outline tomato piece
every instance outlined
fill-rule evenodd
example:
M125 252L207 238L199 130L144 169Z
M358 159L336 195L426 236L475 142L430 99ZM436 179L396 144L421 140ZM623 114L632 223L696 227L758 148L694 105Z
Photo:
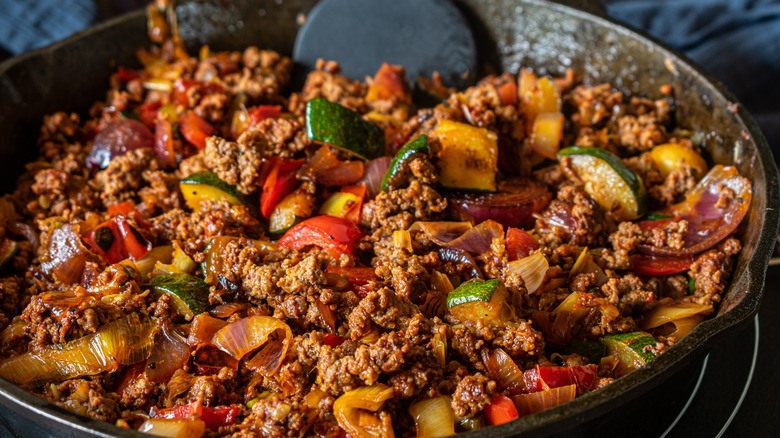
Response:
M498 425L506 423L518 418L519 416L517 409L511 399L505 396L497 395L493 395L491 404L485 407L485 413L489 423L492 425Z
M184 138L199 149L204 149L206 146L206 138L212 135L214 129L211 124L190 110L181 115L179 122L180 130Z
M514 81L509 81L498 87L497 90L500 98L503 104L507 106L516 106L518 102L518 92L517 83Z
M687 271L689 270L694 261L694 255L686 255L678 257L666 256L657 256L641 254L636 254L631 256L631 260L634 272L639 275L646 276L662 276L671 275Z
M107 263L112 264L117 263L130 257L134 260L138 260L151 251L152 244L147 240L133 227L127 222L124 216L118 216L108 220L94 229L83 239L92 249L103 257Z
M161 101L154 101L152 102L147 102L140 105L137 109L139 119L148 127L151 128L155 127L156 122L159 111L161 107Z
M260 201L261 207L261 214L268 220L275 206L287 195L293 190L297 183L296 175L298 168L302 166L304 162L300 160L279 159L277 158L271 161L270 170L263 184L263 188Z
M534 250L538 249L539 245L533 237L524 230L512 227L508 227L506 234L506 243L507 253L509 261L512 261L526 257Z
M358 226L349 220L325 215L310 218L294 226L278 241L278 245L288 248L298 250L309 245L319 246L327 251L331 257L337 258L342 254L353 254L354 245L363 235Z
M280 118L282 114L281 111L281 106L275 105L258 105L260 106L253 107L248 110L250 118L250 125L255 125L266 119L273 118Z
M345 276L353 283L357 285L366 285L372 280L379 278L375 272L374 268L370 267L345 267L334 265L329 265L326 270L326 272Z
M336 335L328 333L324 333L326 334L323 334L323 340L325 344L331 346L331 347L335 347L342 344L345 340L343 337Z

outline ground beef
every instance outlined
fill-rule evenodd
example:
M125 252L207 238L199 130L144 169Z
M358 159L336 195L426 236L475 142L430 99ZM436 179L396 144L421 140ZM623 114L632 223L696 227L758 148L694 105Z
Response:
M657 145L662 144L666 138L666 129L653 114L647 114L638 116L628 115L619 117L617 122L620 141L620 145L625 148L631 153L641 152L646 151Z
M256 189L256 185L262 163L263 147L256 144L248 145L244 142L231 142L215 136L206 139L206 146L203 156L203 161L206 166L217 174L221 179L229 184L235 185L238 190L245 194L253 193Z
M266 154L285 158L289 158L306 149L310 142L307 137L301 122L292 118L268 118L251 127L239 137L238 143L256 147L262 147Z
M728 279L733 268L733 256L741 250L742 246L739 240L735 238L728 238L716 247L697 256L688 274L695 282L694 294L685 298L685 301L695 302L701 304L712 304L721 300L728 283Z
M109 205L127 200L132 200L136 198L139 190L146 183L143 177L144 172L150 170L157 170L160 166L151 149L142 148L130 151L123 155L112 159L106 169L97 173L95 180L102 200L105 205Z
M579 85L567 96L567 100L577 109L577 112L571 116L571 120L576 124L580 126L585 126L598 125L607 120L612 116L614 110L619 107L623 98L622 94L616 91L608 84L603 84L594 87Z
M303 99L307 101L316 98L324 98L330 101L338 103L361 113L365 113L367 110L365 99L367 88L365 84L340 75L341 68L336 61L325 61L321 59L316 62L316 70L309 74L301 92Z
M541 213L541 217L537 219L535 229L544 244L555 247L563 243L570 243L581 246L590 245L598 246L603 243L608 223L600 206L582 189L572 185L562 187L558 192L557 196Z
M460 417L474 416L483 410L485 406L491 403L491 398L493 393L496 389L496 382L485 377L484 375L478 373L476 374L467 376L459 382L455 391L452 397L452 407L455 414Z

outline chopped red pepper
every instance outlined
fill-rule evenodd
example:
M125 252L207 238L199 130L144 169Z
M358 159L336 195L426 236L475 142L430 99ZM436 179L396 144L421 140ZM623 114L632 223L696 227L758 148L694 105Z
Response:
M140 77L140 75L137 71L120 66L117 71L116 75L117 79L123 82L128 82L132 80Z
M327 215L323 215L310 218L292 227L278 242L280 246L292 249L301 249L309 245L319 246L327 251L332 257L337 258L342 254L353 254L354 245L363 235L358 226L349 220Z
M345 217L349 220L356 224L359 224L362 210L362 206L365 196L367 188L365 184L360 184L356 185L342 187L341 192L350 193L355 195L359 197L359 202L357 202L350 208Z
M190 404L176 406L159 410L152 416L155 418L178 419L193 419L193 417L198 417L203 420L207 428L211 430L216 430L223 426L226 426L234 423L236 418L241 412L241 407L237 405L209 407L202 406L201 402L194 402Z
M223 91L223 87L216 83L208 83L197 80L189 79L178 79L174 82L173 89L173 93L172 98L175 103L182 105L186 107L190 107L189 100L189 96L193 93L198 92L201 96L204 96ZM191 88L195 91L190 92Z
M508 227L506 234L506 243L507 253L509 261L520 259L528 256L533 250L538 249L539 246L535 239L525 231L518 228Z
M192 111L187 111L181 115L179 122L180 130L184 138L199 149L204 149L206 146L206 138L212 135L214 128L205 120L200 117Z
M140 105L137 109L139 119L149 128L154 128L157 121L157 117L161 106L161 101L154 101L152 102L147 102Z
M342 344L345 340L343 337L336 335L328 333L324 333L326 334L323 334L323 340L326 345L333 347L335 347Z
M282 116L281 110L281 106L261 105L248 109L251 122L251 125L255 125L266 119L271 118L278 118Z
M497 88L498 94L501 99L503 104L507 106L516 106L518 102L518 92L517 83L514 81L510 81L502 85Z
M689 270L694 261L694 255L688 255L679 257L663 256L656 256L640 254L631 255L631 260L634 272L639 275L646 276L662 276L671 275L687 271Z
M107 208L107 215L110 217L122 216L130 218L136 221L141 227L147 229L149 225L145 216L137 210L135 204L131 201L127 201L121 202L110 205Z
M562 387L574 384L580 393L585 390L594 390L598 383L598 370L597 365L592 365L565 367L542 367L538 366L524 372L525 389L529 392L543 391L548 389Z
M329 265L326 270L326 272L345 276L353 283L359 285L366 285L372 280L379 278L375 272L374 268L370 267L345 267L333 265Z
M412 99L409 85L406 79L405 70L400 66L390 65L384 62L374 77L366 96L366 101L386 100L394 97L403 102L408 102Z
M302 160L276 159L272 160L270 170L263 184L263 188L260 201L262 215L268 219L277 203L293 190L297 182L296 176L298 168L302 166L304 162Z
M112 264L117 263L128 258L138 260L148 253L152 248L152 244L147 240L133 227L127 222L124 216L117 216L105 222L94 229L83 239L88 245L105 259L107 263Z
M169 121L163 119L158 121L155 126L153 150L158 159L174 168L176 165L176 160L173 142L172 127Z
M498 425L506 423L518 418L519 416L517 409L511 399L505 396L497 395L493 395L491 404L485 407L485 413L489 423L492 425Z

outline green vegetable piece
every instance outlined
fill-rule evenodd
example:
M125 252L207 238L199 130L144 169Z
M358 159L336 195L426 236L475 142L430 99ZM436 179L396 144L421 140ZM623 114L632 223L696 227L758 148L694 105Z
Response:
M205 171L193 174L185 178L180 181L180 189L188 206L193 210L198 212L201 208L201 202L208 200L214 200L225 199L232 205L243 205L249 209L250 214L257 218L261 217L258 205L255 199L240 192L236 187L220 179L215 173Z
M185 274L164 274L153 278L150 285L152 292L158 297L168 293L171 296L172 302L176 310L186 318L184 319L191 320L194 316L209 310L209 305L208 297L209 293L209 284L198 278Z
M9 239L5 239L0 246L0 268L4 268L11 265L14 256L18 253L19 249L19 244L15 241Z
M486 302L490 302L494 294L501 284L501 281L497 279L492 279L485 281L472 281L463 284L449 293L447 297L447 303L448 309L461 305L477 301Z
M652 212L648 214L647 213L646 220L650 220L653 221L667 219L671 218L671 216L658 213L654 212Z
M432 108L446 101L446 100L439 97L429 91L422 85L418 79L412 91L412 100L418 108Z
M619 363L615 370L615 375L619 377L633 370L644 367L645 365L656 357L655 353L645 347L656 345L657 342L653 336L645 332L638 331L628 333L612 334L601 337L599 341L607 347L607 353L610 355L616 355L619 359Z
M692 277L689 277L688 282L688 295L692 295L695 293L696 285L696 279Z
M573 146L562 150L558 153L558 158L569 157L572 168L585 183L585 191L609 213L617 220L621 221L637 219L645 213L647 202L647 192L641 177L636 174L617 156L603 149L592 147Z
M420 155L425 155L429 154L430 150L428 139L425 134L421 134L413 140L405 144L399 151L394 158L383 179L380 187L381 191L387 191L390 185L392 180L402 173L404 166Z
M309 101L306 108L306 131L308 139L328 144L350 153L364 160L370 160L384 155L385 145L385 137L384 130L374 123L364 119L360 114L348 108L321 98L316 98Z
M598 365L601 359L607 355L607 347L603 343L591 341L574 339L566 348L566 354L576 354L588 358L589 363Z

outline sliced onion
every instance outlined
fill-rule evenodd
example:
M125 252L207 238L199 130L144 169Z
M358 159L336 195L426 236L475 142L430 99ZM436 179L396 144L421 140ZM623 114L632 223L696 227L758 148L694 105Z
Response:
M12 319L10 323L0 334L0 346L4 348L8 347L12 341L16 338L23 337L26 333L26 329L27 323L24 322L18 314Z
M462 249L469 252L480 254L490 251L492 242L496 238L503 239L504 235L503 227L498 223L492 220L486 220L473 228L469 222L416 222L410 227L410 231L421 230L425 231L434 242L441 246L456 248Z
M70 342L47 347L35 352L29 352L0 362L0 377L18 385L28 384L34 386L48 382L57 381L114 370L120 365L130 365L144 360L151 345L155 326L147 319L142 320L135 313L103 326L96 332Z
M228 324L227 322L213 317L206 313L202 313L195 316L192 322L189 335L186 342L193 347L197 347L205 344L209 344L214 338L214 336L217 332Z
M236 313L242 310L249 308L250 304L246 302L230 302L221 304L209 310L209 314L217 318L227 318Z
M482 280L483 276L481 271L473 258L469 253L462 249L447 247L439 248L439 253L441 261L450 263L468 265L469 267L469 279L477 279Z
M363 178L364 174L364 167L363 162L358 160L346 161L341 161L329 146L325 145L318 149L307 163L307 167L311 168L317 182L329 186L339 186L355 184Z
M434 271L431 275L431 288L445 295L454 290L454 288L449 278L444 274L438 271Z
M416 402L410 406L409 412L416 424L416 432L418 438L435 438L454 435L455 431L454 428L455 416L451 404L451 399L447 396L439 396Z
M449 206L456 219L476 223L493 220L505 226L514 227L523 227L532 226L534 222L534 214L545 208L552 198L552 194L544 184L532 180L516 179L509 179L499 184L498 191L490 193L467 193L453 192L447 196Z
M637 248L643 254L677 256L700 253L712 247L734 231L746 214L752 199L752 189L750 181L740 176L734 166L715 165L710 171L688 194L685 200L658 213L671 216L673 221L684 220L688 221L688 230L682 248L657 247L643 244ZM729 201L724 208L715 207L719 199L719 187L727 187L734 192L735 198ZM644 228L663 225L652 223L662 221L645 221L638 224Z
M174 438L199 438L204 434L206 429L204 421L197 419L175 419L149 418L138 428L139 432L145 433L150 435Z
M448 346L447 345L447 337L439 333L435 333L431 341L432 349L435 356L439 365L443 368L446 366L446 354Z
M601 312L602 320L602 324L606 324L612 321L620 315L619 309L603 298L596 298L593 294L580 292L572 292L569 296L568 295L550 315L555 316L565 312L571 316L571 323L574 324L588 314L592 309L596 309Z
M523 394L511 396L520 416L524 416L545 410L559 405L563 403L574 399L576 395L576 385L570 385L538 392L527 394Z
M697 314L689 317L676 320L660 326L652 331L654 335L658 335L668 337L675 337L679 339L685 336L697 326L707 319L707 316L703 314Z
M191 349L185 340L172 325L169 320L165 320L155 336L149 357L147 360L146 375L149 380L154 383L160 383L166 381L172 377L175 371L182 368L190 357Z
M173 247L170 245L153 247L151 251L141 258L135 261L135 264L139 272L144 276L150 274L154 269L157 262L164 263L164 264L171 263L173 256Z
M51 276L56 280L66 284L75 284L81 280L87 262L101 263L101 257L89 251L82 242L78 234L79 229L78 225L66 224L52 231L46 256L41 266L43 272Z
M649 312L642 320L639 325L644 330L655 328L667 323L690 317L699 314L705 316L712 314L714 310L712 305L705 305L691 302L689 303L678 303L667 305L659 305Z
M587 274L591 273L595 274L596 280L596 286L599 287L606 283L609 279L600 266L594 262L593 256L588 253L588 248L585 247L574 264L570 272L570 279L580 274Z
M541 253L537 253L508 263L507 273L520 275L523 279L527 290L529 294L535 293L541 285L549 268L549 264L545 256Z
M358 183L366 186L368 199L373 199L381 190L381 183L393 160L393 157L384 156L370 161L366 164L365 174L363 177Z
M339 426L354 437L394 437L392 428L385 430L375 430L379 421L375 414L368 413L378 411L386 401L393 397L394 393L393 388L380 383L371 386L363 387L348 392L339 397L334 403L333 412Z
M94 169L105 169L114 157L123 155L132 150L143 148L151 148L154 143L154 136L147 126L137 120L121 118L107 125L96 136L89 155L87 158L87 164Z
M489 352L485 349L481 350L482 359L491 377L497 380L503 389L507 389L511 393L515 394L525 391L525 386L524 373L504 350L499 348Z
M251 369L257 370L266 375L273 374L279 367L292 341L292 332L289 326L278 319L274 317L254 315L231 323L218 331L214 337L214 344L234 358L239 360L248 353L258 348L263 347L246 365Z
M22 222L13 222L8 225L8 229L11 233L23 236L27 241L31 244L33 252L36 253L39 246L39 242L38 235L34 229L29 225Z

